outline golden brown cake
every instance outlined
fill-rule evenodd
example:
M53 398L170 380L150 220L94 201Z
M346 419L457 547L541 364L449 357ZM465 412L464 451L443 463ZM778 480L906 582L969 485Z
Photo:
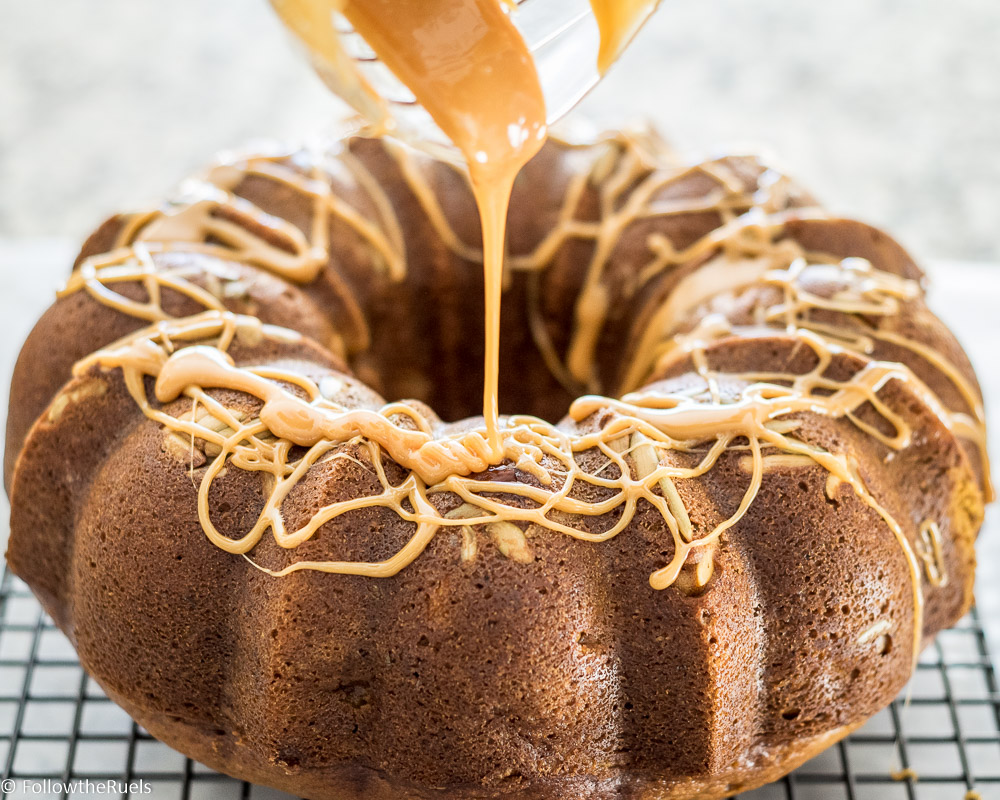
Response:
M13 514L8 564L30 585L105 691L153 735L214 769L311 798L718 798L773 780L856 728L900 692L923 645L967 611L972 599L974 541L989 493L980 392L970 364L953 337L925 306L922 273L895 241L865 224L828 215L798 186L755 157L733 156L681 164L650 136L615 135L590 146L551 141L516 180L510 213L501 341L501 407L520 414L503 418L504 459L490 461L481 429L483 284L477 215L464 176L447 165L373 139L227 158L155 212L114 216L88 239L66 286L25 343L12 384L5 467Z

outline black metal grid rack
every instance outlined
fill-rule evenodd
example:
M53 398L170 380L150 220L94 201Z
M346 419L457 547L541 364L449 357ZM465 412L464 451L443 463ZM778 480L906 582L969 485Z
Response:
M181 800L204 798L281 798L287 795L235 781L189 760L152 738L115 706L83 672L69 643L49 620L24 584L6 572L0 582L0 799L97 797L101 782L113 782L102 796ZM906 694L849 738L817 757L780 782L740 796L742 800L967 800L1000 800L1000 691L978 616L973 612L953 629L942 633L924 654ZM144 781L141 791L119 792L117 788Z

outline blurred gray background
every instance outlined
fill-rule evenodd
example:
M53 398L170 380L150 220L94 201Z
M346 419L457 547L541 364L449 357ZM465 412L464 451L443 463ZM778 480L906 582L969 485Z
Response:
M766 147L834 209L886 226L921 258L1000 260L1000 4L992 0L797 0L667 0L632 49L579 111L607 125L649 117L683 149L705 149L734 142ZM294 51L263 0L0 0L0 237L79 237L113 209L151 202L219 149L265 135L294 136L333 122L341 113Z

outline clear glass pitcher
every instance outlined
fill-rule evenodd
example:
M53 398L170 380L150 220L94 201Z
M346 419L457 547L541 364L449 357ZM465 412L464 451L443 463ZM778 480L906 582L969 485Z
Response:
M548 124L552 124L566 114L601 78L597 62L601 33L590 0L496 0L509 6L509 17L521 34L534 60L545 100ZM378 58L362 36L356 32L344 16L333 11L334 26L345 59L334 70L313 60L314 67L330 88L360 114L372 131L396 137L412 145L452 160L458 157L454 147L413 95ZM640 25L652 12L657 3L651 1L639 20Z

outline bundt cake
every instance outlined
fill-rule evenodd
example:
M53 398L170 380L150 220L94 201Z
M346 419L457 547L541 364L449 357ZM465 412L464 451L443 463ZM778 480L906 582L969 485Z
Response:
M590 145L550 141L516 180L509 218L502 330L501 407L523 413L502 418L503 458L490 458L478 412L482 389L483 295L479 223L466 179L452 166L372 138L226 157L158 210L112 217L86 241L69 281L24 344L12 386L5 469L12 508L9 566L30 585L104 691L155 736L216 770L312 798L719 798L775 779L853 730L900 692L922 647L972 603L975 539L990 492L980 390L958 342L926 308L922 273L892 239L865 224L825 214L802 188L754 156L726 156L685 164L649 135L614 134Z

